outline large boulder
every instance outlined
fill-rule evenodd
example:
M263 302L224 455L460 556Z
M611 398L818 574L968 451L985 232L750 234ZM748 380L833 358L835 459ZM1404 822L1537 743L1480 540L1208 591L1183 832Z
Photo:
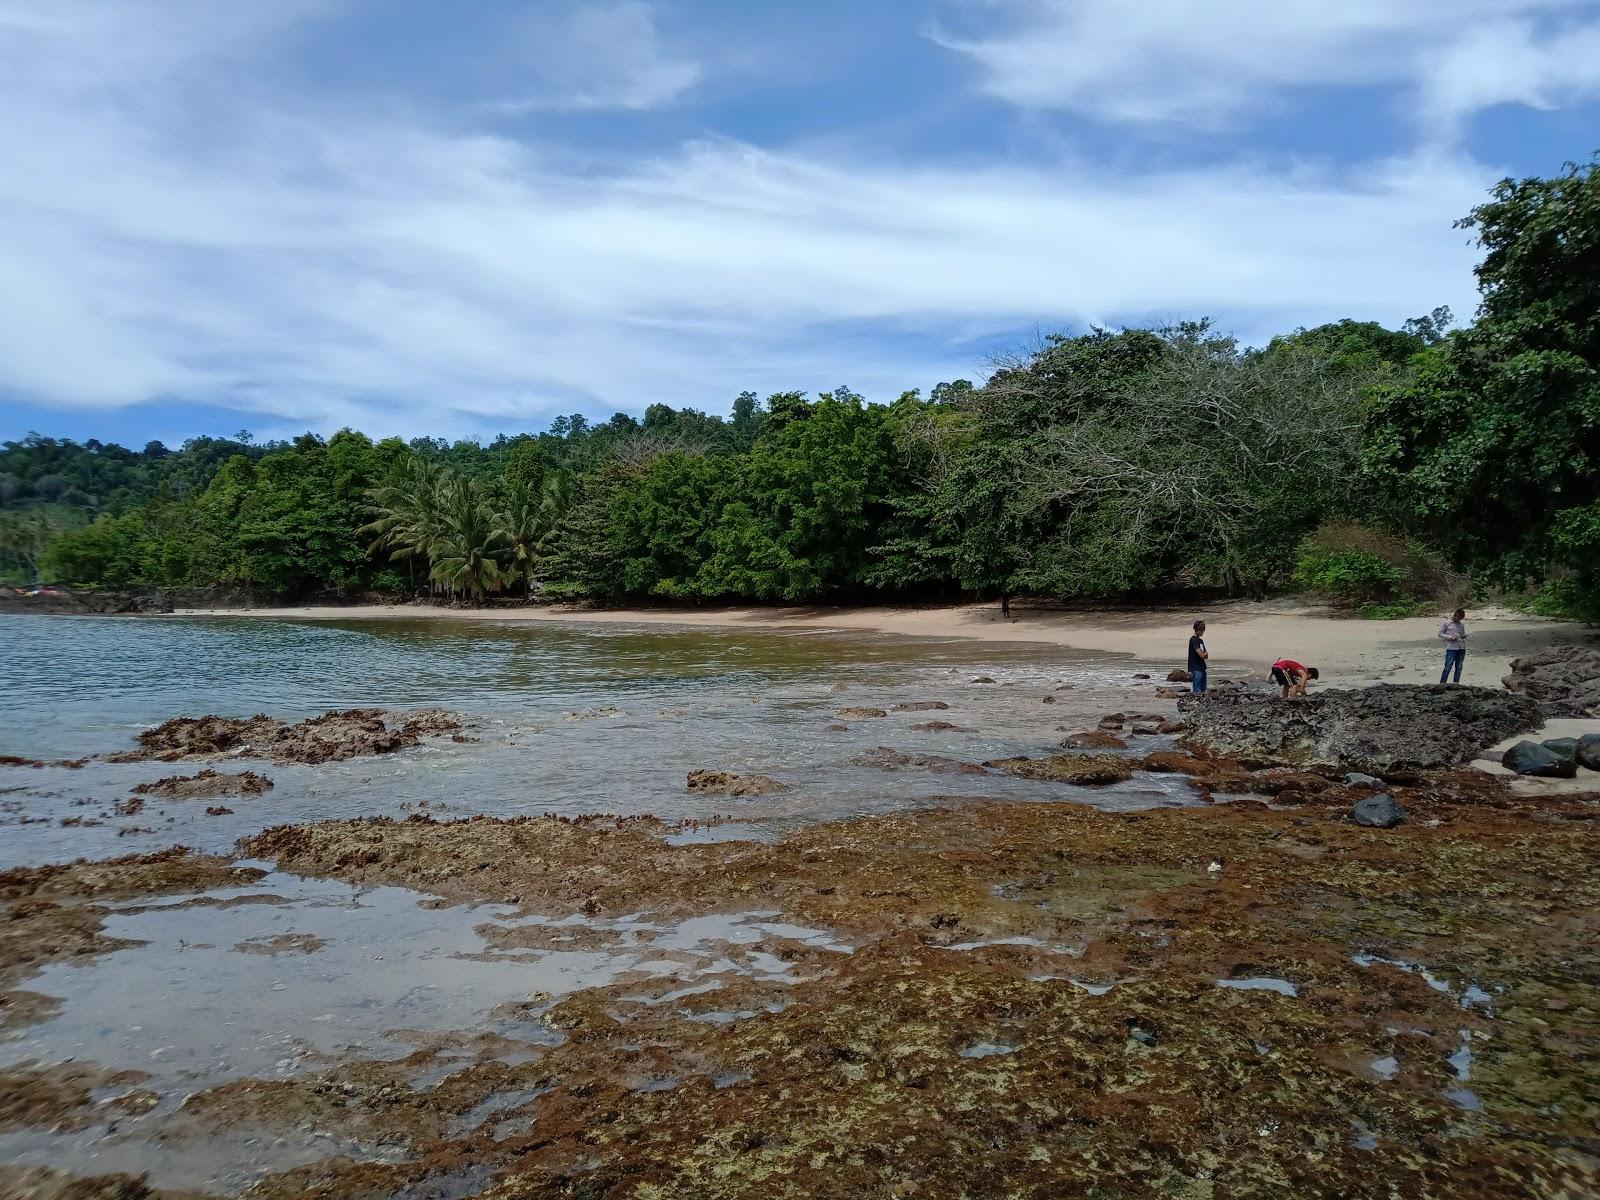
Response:
M1600 647L1567 645L1553 647L1511 660L1511 673L1503 678L1505 688L1540 701L1548 714L1562 716L1600 715Z
M1576 775L1577 765L1575 758L1569 758L1532 740L1522 740L1504 752L1500 763L1506 769L1525 776L1570 778Z
M1575 757L1578 764L1591 770L1600 771L1600 734L1588 734L1579 739Z
M1189 697L1179 703L1191 730L1183 744L1219 756L1235 757L1252 766L1286 765L1343 772L1354 770L1381 776L1465 764L1486 747L1541 724L1540 704L1528 697L1486 688L1382 684L1355 690L1330 690L1287 701L1275 694L1244 691Z

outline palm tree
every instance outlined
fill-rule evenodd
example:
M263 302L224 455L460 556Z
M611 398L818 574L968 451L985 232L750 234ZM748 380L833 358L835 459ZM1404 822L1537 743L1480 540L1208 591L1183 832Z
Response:
M441 498L452 474L449 470L417 455L406 458L389 481L369 491L370 509L376 519L359 529L361 533L375 538L368 551L375 555L386 552L391 560L408 560L408 570L419 557L429 565L442 528Z
M523 481L514 482L509 489L505 505L494 517L495 527L507 550L506 576L508 581L521 579L525 597L531 594L531 585L541 561L547 557L556 527L572 503L574 491L569 472L558 471L546 475L537 493Z
M438 494L440 519L437 537L429 547L433 563L430 576L455 591L463 592L474 601L482 602L488 592L498 591L508 576L505 564L509 546L476 482L452 475L443 480Z

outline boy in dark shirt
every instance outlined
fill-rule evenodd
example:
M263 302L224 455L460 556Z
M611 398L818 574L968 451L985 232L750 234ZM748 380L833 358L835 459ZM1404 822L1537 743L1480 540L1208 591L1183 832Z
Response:
M1188 642L1188 671L1191 677L1192 691L1197 694L1207 692L1208 651L1204 639L1206 626L1204 621L1196 621L1193 626L1194 632Z

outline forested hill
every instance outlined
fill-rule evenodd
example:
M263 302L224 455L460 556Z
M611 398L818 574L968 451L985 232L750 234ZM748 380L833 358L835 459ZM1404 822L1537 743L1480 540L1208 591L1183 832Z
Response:
M476 442L373 440L352 431L280 444L199 438L176 450L26 438L0 448L0 570L8 578L117 586L242 585L289 597L324 591L440 592L468 599L527 592L615 599L795 600L965 594L1106 597L1184 584L1257 592L1292 582L1391 612L1461 584L1517 588L1539 583L1567 609L1592 611L1600 598L1600 159L1548 179L1506 180L1462 223L1480 242L1482 306L1473 324L1453 330L1443 309L1396 330L1351 320L1295 331L1249 350L1203 323L1049 337L975 386L963 380L875 405L850 392L737 397L727 418L658 405L599 424L562 417L546 432Z

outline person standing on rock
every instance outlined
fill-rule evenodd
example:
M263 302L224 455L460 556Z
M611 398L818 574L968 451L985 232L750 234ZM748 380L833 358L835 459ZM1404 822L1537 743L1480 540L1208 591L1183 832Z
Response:
M1271 679L1282 688L1282 699L1305 696L1309 681L1320 678L1318 668L1308 667L1292 659L1284 658L1273 663L1271 670Z
M1440 679L1441 684L1448 684L1453 670L1453 682L1459 686L1465 659L1467 634L1464 622L1466 614L1464 609L1457 608L1449 621L1441 626L1438 636L1445 644L1445 660Z
M1201 694L1207 692L1208 652L1204 639L1206 623L1202 620L1193 623L1193 634L1189 640L1187 669L1191 677L1192 693Z

